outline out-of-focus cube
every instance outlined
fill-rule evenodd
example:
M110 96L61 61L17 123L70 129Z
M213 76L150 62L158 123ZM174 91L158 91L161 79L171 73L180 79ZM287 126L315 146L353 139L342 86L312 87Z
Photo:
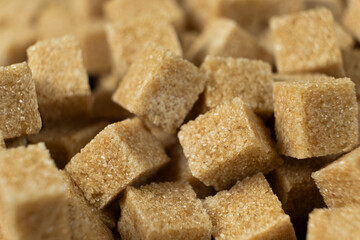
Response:
M17 137L18 138L7 139L5 142L6 147L7 149L11 148L15 148L23 146L27 146L28 142L27 137L31 136L30 134L29 136Z
M103 7L107 0L73 0L75 1L71 1L72 6L72 10L76 13L77 17L82 19L83 20L89 20L98 19L103 17Z
M128 19L134 19L139 18L146 19L151 22L155 22L159 24L164 22L171 24L178 30L184 29L185 21L185 15L182 9L179 5L175 0L138 0L134 2L133 0L111 0L106 3L104 8L107 19L113 22L125 22L130 20Z
M211 77L210 78L206 85L204 94L205 102L205 108L211 109L224 102L229 101L236 97L239 97L256 113L263 116L270 116L273 112L272 89L272 74L271 65L262 61L254 60L217 57L208 56L201 66L201 70Z
M216 190L221 190L230 187L239 180L256 173L261 172L265 174L276 168L282 164L282 160L277 154L270 139L270 136L262 122L244 103L241 99L236 98L233 100L220 105L215 108L182 126L178 134L179 139L184 151L185 155L189 162L189 166L193 175L208 186L214 186Z
M311 240L326 240L349 239L358 239L360 235L360 207L345 207L343 208L319 209L314 210L310 215L309 218L307 235L306 239Z
M337 41L337 44L340 49L352 49L355 43L355 41L351 34L349 33L347 29L346 29L340 24L336 22L335 21L334 28ZM344 68L346 68L345 62L344 64Z
M181 44L183 51L183 55L186 56L187 56L187 53L193 43L199 35L200 33L196 31L183 31L179 36Z
M143 186L138 189L130 187L126 190L124 198L120 203L122 211L121 217L118 225L118 229L123 239L145 239L149 240L162 239L169 239L180 240L184 239L195 240L211 240L211 223L209 217L204 209L200 200L196 199L196 195L190 185L179 183L161 183L157 184L153 183L149 185Z
M45 239L67 239L71 239L69 224L69 219L66 194L66 188L59 173L50 157L49 153L46 149L44 144L39 144L26 147L21 147L4 151L0 155L0 215L1 229L5 239L20 239L24 240Z
M137 21L132 21L118 22L108 25L106 29L112 55L114 69L118 74L121 79L124 76L128 70L130 66L148 43L152 43L172 51L181 56L182 52L181 46L175 30L169 23L161 23L150 21L147 19L142 19Z
M334 21L331 13L328 9L323 8L315 10L311 10L279 17L272 18L270 23L271 27L273 44L277 67L280 73L321 72L336 77L340 77L344 74L342 58L340 50L338 46L334 28Z
M76 155L71 160L65 167L66 171L75 182L78 187L82 190L87 200L93 205L98 208L103 208L119 195L126 187L143 178L151 175L169 161L161 143L158 142L156 138L147 131L139 119L130 119L124 121L112 124L108 126L102 131Z
M344 1L342 0L305 0L304 2L307 9L317 8L321 7L325 7L329 9L332 13L335 18L338 19L342 16L344 9Z
M360 59L360 50L354 49L350 50L346 50L342 51L342 54L344 63L345 75L351 79L355 84L356 90L356 94L359 99L360 95L360 63L359 65Z
M197 65L202 63L206 56L210 55L214 56L231 57L238 58L240 57L252 59L260 59L268 62L272 62L272 56L257 42L256 38L247 32L231 20L223 18L218 18L208 23L199 37L192 44L187 53L187 58L189 59Z
M1 131L0 132L0 150L4 150L5 148L5 144Z
M359 14L358 14L360 10L360 1L356 0L349 0L347 4L347 7L343 15L342 20L343 24L348 28L357 39L358 40L360 40L360 21L359 23L360 18Z
M27 63L22 63L16 64L5 67L0 67L0 128L4 139L8 139L31 134L37 133L40 131L42 124L38 107L38 103L34 80L33 80L31 71Z
M231 240L240 239L247 239L251 240L260 239L296 239L293 227L290 221L289 216L284 213L280 202L272 191L263 174L258 174L238 182L229 190L218 192L215 196L207 197L203 203L209 215L213 225L213 237L216 239L227 239Z
M206 77L194 65L178 56L170 51L153 45L149 45L132 65L113 96L113 100L132 113L149 121L156 126L159 127L169 134L175 134L177 130L198 98L198 96L204 89Z
M143 119L145 125L152 134L153 135L157 138L159 142L163 145L165 149L168 149L174 145L178 142L178 140L176 136L168 133L153 124L147 120Z
M319 157L348 151L354 148L358 143L358 122L357 117L358 113L355 90L355 84L348 78L337 79L330 77L319 77L318 79L312 78L307 78L303 80L286 81L274 83L273 89L276 135L280 154L300 159L314 157Z
M320 191L321 195L322 195L327 206L332 208L339 207L354 205L355 204L360 205L360 177L359 179L360 171L360 148L358 148L343 156L334 162L322 169L312 174L316 184Z
M68 35L61 38L46 40L38 42L27 50L29 65L32 71L35 82L41 116L45 123L57 121L60 119L69 118L86 115L90 112L91 102L91 93L87 74L83 62L81 50L78 41L73 37Z

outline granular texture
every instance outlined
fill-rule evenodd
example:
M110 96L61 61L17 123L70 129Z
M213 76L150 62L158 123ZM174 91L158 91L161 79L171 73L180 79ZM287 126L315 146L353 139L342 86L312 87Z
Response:
M355 204L360 205L360 177L359 179L360 171L360 148L358 148L343 156L336 161L322 169L312 174L314 180L322 195L327 206L332 208L353 205Z
M45 123L65 118L70 118L76 116L82 116L89 113L91 105L91 94L86 70L83 64L82 55L78 41L73 37L68 35L60 38L41 41L38 42L27 50L29 65L32 71L35 82L41 116Z
M343 208L321 209L317 209L313 211L310 215L308 225L307 240L327 240L350 239L357 239L360 235L360 207L345 207Z
M5 67L0 66L0 130L2 133L4 139L8 139L31 134L37 133L40 131L42 124L38 107L38 103L34 80L33 80L31 71L27 63L22 63L16 64Z
M276 135L280 154L300 159L313 157L317 157L349 151L355 147L358 143L358 122L357 117L358 113L355 90L355 85L349 78L337 79L330 77L319 77L318 79L310 78L300 80L277 82L273 84L273 91Z
M40 239L70 240L69 216L67 207L66 188L59 173L50 157L49 153L46 149L44 144L31 145L26 148L22 147L11 149L1 152L0 157L0 218L1 226L5 239L29 240Z
M145 18L138 20L129 20L121 22L116 22L108 25L106 29L109 42L112 54L114 67L120 78L124 76L132 63L133 63L137 56L147 44L152 43L170 50L179 55L182 55L182 51L180 43L174 27L167 23L161 23L154 21L150 21Z
M178 56L170 51L150 44L146 48L132 65L113 96L113 100L132 113L149 121L156 126L171 134L175 133L177 129L182 123L194 104L197 100L200 93L204 90L206 78L194 65Z
M196 195L190 185L179 183L163 183L157 184L153 183L137 189L130 187L126 190L124 198L120 203L122 214L118 225L118 229L123 239L142 239L146 240L159 239L176 239L180 240L184 239L195 240L199 239L203 240L207 239L211 240L211 223L209 217L204 209L200 200L196 199Z
M234 21L223 18L217 18L208 23L205 27L203 31L193 43L191 47L189 48L187 58L189 59L197 65L201 64L207 55L238 58L240 57L252 59L260 59L268 62L272 62L272 56L257 42L256 38L236 24Z
M272 89L272 80L271 65L262 61L254 60L217 57L208 56L201 66L201 70L210 76L210 80L206 84L204 96L205 100L205 107L211 109L224 102L229 101L236 97L240 97L255 113L265 116L270 116L273 112Z
M281 73L319 72L327 74L331 76L342 77L344 73L342 59L340 50L338 46L334 28L334 21L331 12L323 7L319 9L306 11L278 17L273 17L270 22L272 34L272 38L278 71Z
M218 192L214 197L207 197L203 203L206 210L209 215L213 225L213 236L215 240L222 239L245 239L249 240L262 239L296 239L293 227L290 221L289 216L285 214L281 207L281 203L273 193L263 174L260 173L240 181L229 190Z
M108 126L102 131L76 155L71 160L65 167L66 171L71 177L79 188L83 191L86 198L90 203L98 208L103 208L114 199L129 185L133 183L140 178L148 176L154 173L162 166L168 162L169 160L161 144L144 127L139 119L129 119L124 121L112 124Z
M356 0L349 0L347 4L347 7L342 17L342 21L344 25L348 28L357 39L358 40L360 40L360 25L359 21L360 17L358 13L359 13L360 9L360 1Z
M214 186L216 190L221 190L230 187L239 180L256 173L261 172L265 174L276 168L282 164L282 159L277 155L270 138L269 133L259 118L245 105L241 99L235 98L233 101L224 103L182 126L178 134L179 139L184 151L185 155L189 162L189 166L193 175L208 186Z
M350 49L352 50L346 50L342 51L342 55L344 63L345 75L350 78L355 84L357 97L360 97L360 63L359 65L360 59L360 50L354 49Z

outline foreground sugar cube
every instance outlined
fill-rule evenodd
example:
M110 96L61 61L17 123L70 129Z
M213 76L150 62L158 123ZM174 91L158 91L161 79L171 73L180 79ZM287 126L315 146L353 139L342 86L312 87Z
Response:
M169 160L161 144L144 127L139 119L129 119L124 121L112 124L108 126L103 130L75 156L71 160L65 167L66 172L69 174L79 188L83 191L86 198L90 203L98 208L103 208L115 198L129 185L142 178L150 175L156 172L162 165L166 164Z
M312 174L316 184L320 191L321 195L322 195L327 206L332 208L345 206L357 204L358 206L360 203L360 181L359 177L360 171L360 148L358 148L343 156L336 161L322 169Z
M238 58L240 57L252 59L258 59L270 62L272 61L272 57L264 48L260 46L255 37L247 32L231 20L223 18L217 18L207 24L200 36L197 38L189 49L186 57L197 65L201 64L207 55Z
M91 105L91 94L86 71L84 66L80 47L78 41L73 37L68 35L60 38L41 41L30 47L27 51L29 65L32 71L35 82L41 116L45 122L49 122L54 121L60 118L71 118L75 116L81 116L89 113Z
M0 66L0 130L2 133L4 139L7 139L37 133L40 131L42 124L38 107L37 95L36 93L34 80L33 80L31 71L27 63L22 63L16 64L5 67Z
M42 239L70 239L69 219L66 194L66 188L59 173L50 157L49 153L46 149L44 143L27 147L21 147L4 151L0 155L0 213L1 229L5 239L21 239L25 240Z
M342 20L343 24L347 27L358 40L360 39L360 26L359 21L360 17L359 17L358 13L360 9L360 2L357 0L351 0L347 2L347 7L343 15Z
M206 210L209 215L213 225L213 230L212 234L215 239L279 239L296 239L293 227L290 221L289 216L285 214L281 207L281 203L273 193L263 174L257 174L238 182L230 190L218 192L214 197L207 197L203 203Z
M102 221L100 217L96 213L88 203L82 194L80 190L72 181L70 177L64 172L60 172L63 181L66 187L66 196L68 200L68 204L71 234L73 240L81 240L85 239L92 240L112 240L113 238L112 233Z
M273 87L276 136L277 137L279 150L281 154L299 159L324 156L348 151L354 148L358 143L358 123L357 116L358 112L356 100L355 85L351 80L347 78L337 79L329 77L320 77L317 79L309 79L280 82L276 82Z
M259 172L267 173L282 164L282 159L278 157L277 153L274 149L268 133L260 119L247 107L241 99L235 98L233 101L224 103L204 114L182 126L178 134L179 139L184 151L185 155L189 162L189 166L193 175L208 186L214 186L216 190L220 190L230 187L238 180Z
M172 52L154 45L148 45L131 67L116 91L113 96L113 100L132 113L149 121L156 126L162 128L166 133L174 134L198 98L198 95L203 91L206 79L204 75L193 65Z
M39 134L29 136L28 139L30 143L35 143L44 142L49 150L58 167L62 169L69 162L72 157L76 154L88 143L104 128L108 125L108 121L99 121L97 122L85 122L71 123L61 124L43 129Z
M278 17L272 18L270 23L272 34L272 38L278 71L281 73L319 72L327 74L331 76L339 77L343 76L343 66L341 54L338 46L334 28L334 23L332 15L330 11L324 8L315 10L311 10Z
M157 184L153 183L137 189L130 187L126 190L124 198L120 204L122 210L122 214L118 225L118 229L121 235L122 239L145 239L149 240L156 239L207 239L211 240L211 223L209 217L204 209L200 200L196 199L196 195L189 184L173 183L163 183Z
M346 50L342 51L342 54L344 63L345 75L350 78L355 84L357 97L360 97L360 67L359 63L360 59L360 50L354 49L350 49L352 50Z
M207 82L204 94L206 108L211 109L224 102L229 101L236 97L240 97L254 112L261 115L268 116L273 113L272 88L272 80L271 65L262 61L237 58L239 59L230 58L216 57L208 56L201 66L201 70L210 76L210 80Z
M115 69L120 77L123 77L137 56L149 42L163 47L170 50L179 55L182 55L182 50L174 27L167 23L160 23L149 20L145 18L145 19L130 21L125 21L113 23L107 26L106 30L112 54Z
M357 239L360 235L360 207L346 207L342 208L322 209L317 209L313 211L310 215L309 219L307 237L306 239L311 240L324 240L347 239Z

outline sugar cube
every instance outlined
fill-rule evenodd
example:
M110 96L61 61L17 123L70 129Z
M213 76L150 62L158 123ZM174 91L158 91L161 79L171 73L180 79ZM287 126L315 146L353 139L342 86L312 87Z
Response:
M360 50L354 49L350 49L352 50L343 50L342 53L344 63L345 75L350 78L355 84L356 90L356 94L359 99L360 95L360 67L359 63L360 59Z
M359 17L358 13L360 10L360 2L357 0L349 0L347 4L347 7L342 17L342 21L343 23L352 33L357 39L358 40L360 40L360 30Z

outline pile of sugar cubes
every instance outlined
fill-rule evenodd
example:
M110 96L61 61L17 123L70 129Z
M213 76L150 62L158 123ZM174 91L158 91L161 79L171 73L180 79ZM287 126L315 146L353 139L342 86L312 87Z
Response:
M7 240L212 240L306 239L311 240L360 239L360 13L360 0L0 0L0 240Z

